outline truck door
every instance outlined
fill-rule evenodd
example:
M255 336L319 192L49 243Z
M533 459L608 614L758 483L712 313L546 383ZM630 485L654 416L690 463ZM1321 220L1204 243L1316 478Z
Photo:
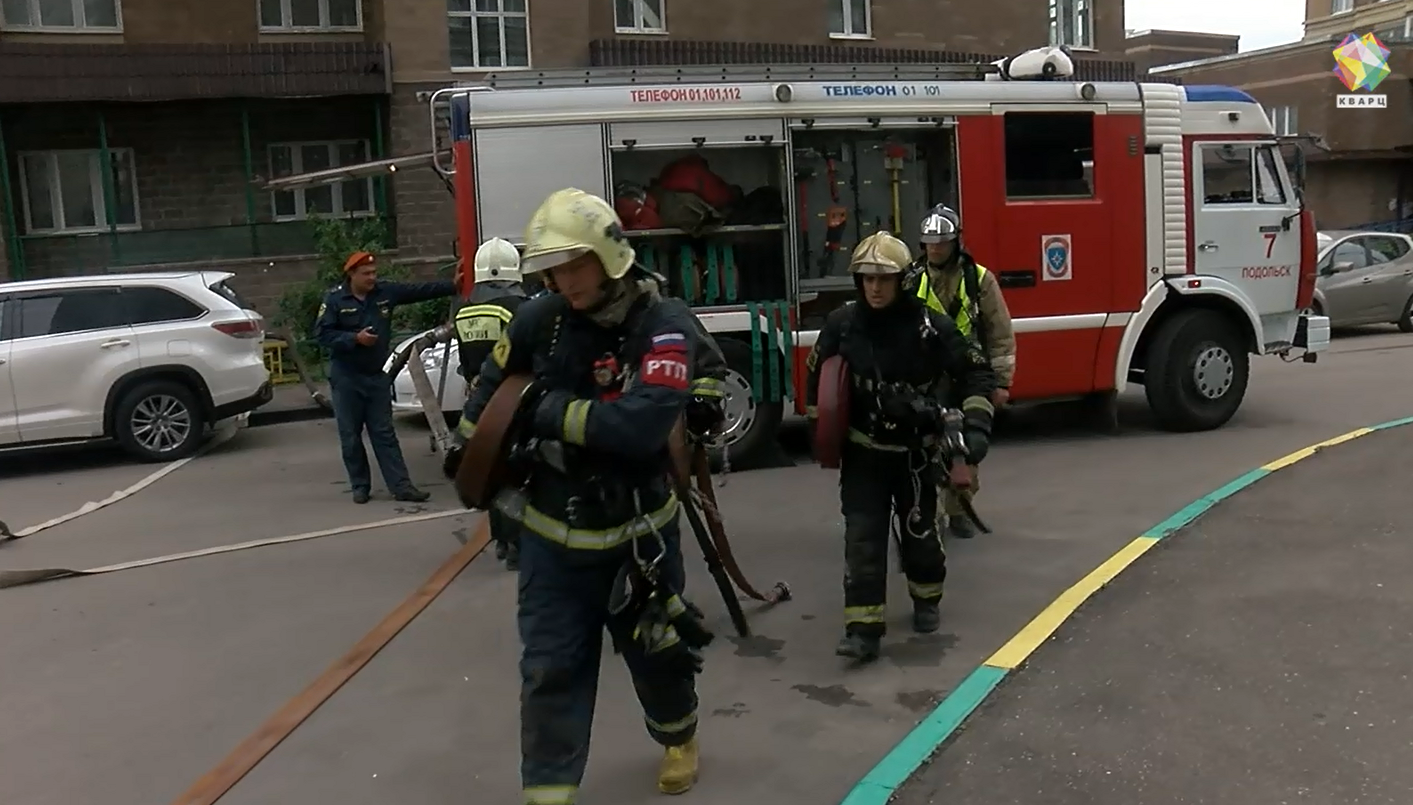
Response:
M1193 216L1190 254L1196 274L1221 278L1238 287L1260 316L1290 312L1295 304L1299 276L1300 242L1297 204L1286 180L1273 144L1244 141L1200 141L1191 144L1191 184Z
M979 262L996 274L1016 326L1019 352L1014 397L1030 399L1083 394L1113 387L1112 364L1096 369L1109 312L1136 310L1145 289L1146 233L1141 115L1108 114L1106 104L992 104L992 114L961 117L958 130L963 241ZM1121 329L1115 328L1111 351L1116 352Z

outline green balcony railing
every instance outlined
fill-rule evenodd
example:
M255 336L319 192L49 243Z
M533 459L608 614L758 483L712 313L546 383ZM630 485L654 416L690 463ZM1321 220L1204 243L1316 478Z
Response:
M19 239L27 275L32 278L75 275L179 263L231 261L316 254L313 226L305 221L245 224L215 227L105 232L79 235L23 236ZM389 249L396 243L394 220L384 218Z

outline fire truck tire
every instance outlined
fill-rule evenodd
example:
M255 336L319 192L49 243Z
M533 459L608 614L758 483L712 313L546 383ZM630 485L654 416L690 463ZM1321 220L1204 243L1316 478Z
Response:
M1160 427L1168 431L1187 432L1211 430L1224 425L1241 405L1249 381L1249 355L1245 342L1236 326L1222 313L1206 309L1180 310L1161 324L1147 352L1144 372L1146 397Z
M1401 333L1413 333L1413 296L1410 296L1403 307L1401 315L1396 324Z
M751 346L745 342L729 337L719 337L718 343L727 362L728 372L725 382L727 398L725 405L726 415L726 453L732 468L753 466L766 461L776 449L776 439L783 417L783 402L755 401L752 393L751 380L753 375ZM719 450L710 457L713 468L720 469L723 456Z

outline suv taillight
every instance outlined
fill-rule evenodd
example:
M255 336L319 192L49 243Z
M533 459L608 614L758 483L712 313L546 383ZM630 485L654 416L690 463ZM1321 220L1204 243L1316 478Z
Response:
M247 320L235 322L219 322L211 324L212 328L225 334L237 338L243 338L247 339L260 337L262 333L260 326L254 321Z

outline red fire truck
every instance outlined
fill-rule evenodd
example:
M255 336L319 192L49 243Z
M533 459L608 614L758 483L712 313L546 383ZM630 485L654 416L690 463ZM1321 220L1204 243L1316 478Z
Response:
M1259 103L1228 87L1064 80L1004 80L995 65L902 66L762 66L528 71L489 75L482 84L438 91L430 99L434 128L450 134L451 157L435 164L455 189L461 258L468 261L479 242L494 235L519 243L530 212L553 190L574 186L613 199L652 197L686 161L731 189L730 203L685 224L661 210L627 221L641 261L667 278L670 292L689 299L732 363L729 441L734 462L768 445L787 412L803 413L803 361L825 316L855 293L846 265L853 243L882 228L914 244L920 219L931 205L946 201L962 213L964 246L999 279L1015 322L1019 351L1013 401L1113 397L1131 383L1142 384L1158 421L1171 430L1207 430L1224 424L1243 401L1251 354L1314 357L1329 345L1328 319L1311 314L1316 236Z

